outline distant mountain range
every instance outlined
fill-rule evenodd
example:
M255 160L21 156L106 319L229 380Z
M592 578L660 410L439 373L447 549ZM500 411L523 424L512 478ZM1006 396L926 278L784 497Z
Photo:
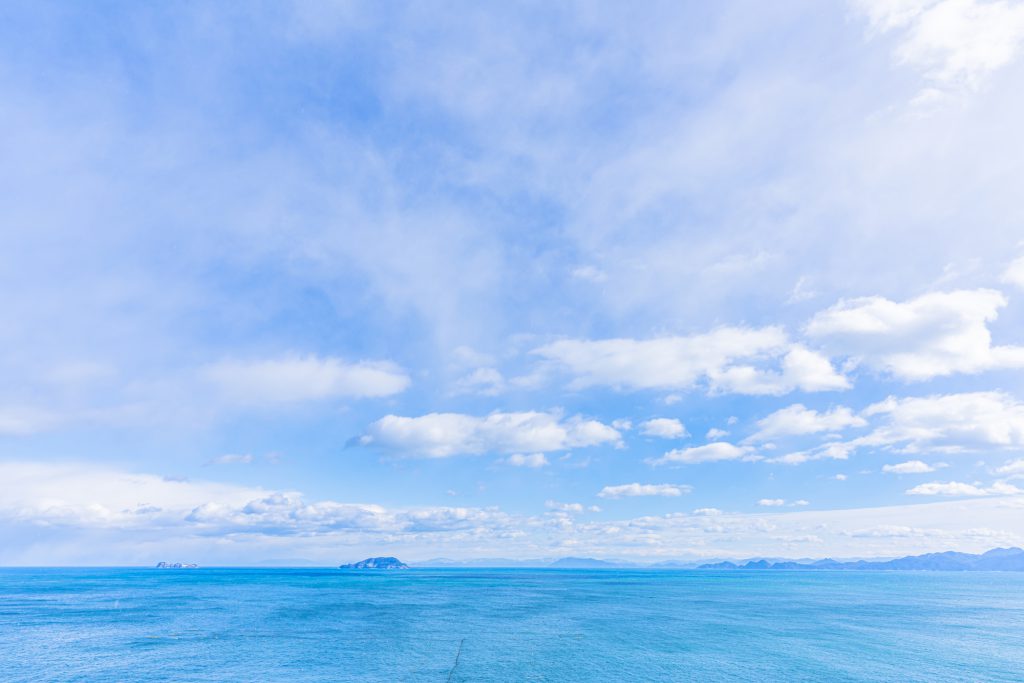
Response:
M406 564L393 557L370 558L356 563L341 565L343 569L457 568L590 569L682 569L726 571L735 570L788 570L811 571L846 570L868 570L995 571L1024 571L1024 548L996 548L982 554L951 552L930 553L893 559L810 559L756 558L733 561L729 560L665 561L647 564L615 559L601 559L585 557L543 558L532 559L484 558L459 560L440 558Z
M944 571L1024 571L1024 548L998 548L979 555L955 552L932 553L883 561L877 560L839 561L828 559L807 562L797 561L785 561L751 560L740 563L728 561L700 565L697 569L708 570L919 570Z

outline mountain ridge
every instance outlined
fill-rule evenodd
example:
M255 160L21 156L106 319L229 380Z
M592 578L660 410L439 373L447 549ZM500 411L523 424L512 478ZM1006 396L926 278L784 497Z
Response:
M982 554L972 554L953 551L929 553L886 560L862 560L842 562L828 558L808 562L786 561L770 562L764 559L741 562L724 561L700 565L697 569L704 570L790 570L817 571L840 570L925 571L1024 571L1024 548L994 548Z

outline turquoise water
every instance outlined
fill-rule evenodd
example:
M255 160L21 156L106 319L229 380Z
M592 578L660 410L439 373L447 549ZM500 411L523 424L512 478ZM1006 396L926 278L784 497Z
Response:
M413 570L389 573L306 570L0 569L0 681L574 681L1024 681L1024 575L995 573L585 571L569 570Z

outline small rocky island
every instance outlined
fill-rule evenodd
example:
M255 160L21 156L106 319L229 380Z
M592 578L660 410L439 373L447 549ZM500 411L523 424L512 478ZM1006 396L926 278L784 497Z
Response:
M158 562L155 568L162 569L193 569L198 568L198 565L193 563L182 563L178 562L174 563L162 562Z
M387 570L400 569L408 569L409 566L394 557L373 557L354 563L340 565L339 569L383 569Z

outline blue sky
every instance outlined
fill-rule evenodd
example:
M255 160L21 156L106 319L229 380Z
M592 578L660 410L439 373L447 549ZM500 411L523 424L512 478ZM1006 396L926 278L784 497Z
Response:
M1024 543L1024 210L1019 192L1024 180L1024 3L1014 0L859 0L844 2L598 4L268 3L257 6L17 3L4 7L0 24L0 216L0 562L11 564L149 563L159 560L241 564L282 557L329 563L383 553L408 559L585 555L651 560L697 557L875 555Z

